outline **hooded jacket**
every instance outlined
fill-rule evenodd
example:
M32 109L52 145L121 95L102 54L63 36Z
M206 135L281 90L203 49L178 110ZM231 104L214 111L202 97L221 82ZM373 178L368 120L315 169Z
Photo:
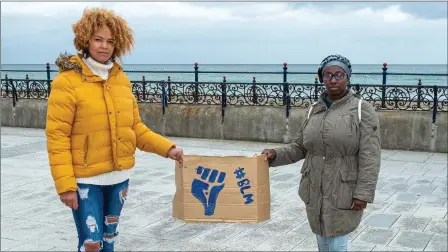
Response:
M352 204L354 198L370 203L373 203L381 162L381 149L379 120L374 108L368 103L359 99L356 94L349 92L345 97L333 102L329 108L325 101L325 93L322 94L318 102L312 106L308 117L304 122L297 138L287 147L275 149L277 155L275 160L271 163L272 167L290 164L305 159L301 170L301 179L299 187L299 196L305 203L308 220L313 233L326 237L333 237L347 234L355 230L360 223L363 212L351 210ZM362 111L359 119L359 107Z
M59 68L59 73L52 82L48 103L46 124L47 148L52 177L58 194L69 191L77 191L77 185L76 178L86 178L114 171L118 171L132 168L135 164L135 152L137 147L143 151L155 153L163 157L167 157L167 152L176 145L164 137L152 131L142 123L139 113L139 109L129 80L118 63L113 63L107 81L95 75L83 61L80 55L69 56L63 54L57 59L56 64Z

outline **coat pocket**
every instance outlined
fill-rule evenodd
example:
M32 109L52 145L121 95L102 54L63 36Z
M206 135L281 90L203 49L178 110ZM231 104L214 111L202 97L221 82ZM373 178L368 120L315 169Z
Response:
M346 168L342 168L339 173L340 177L337 189L336 196L336 206L338 209L347 210L351 209L351 208L353 201L353 192L354 192L357 181L357 173L350 170Z
M309 204L310 202L310 182L311 184L310 177L310 167L308 166L306 166L302 169L301 174L302 174L301 179L299 186L299 193L298 191L299 196L304 202L305 204Z
M90 140L89 136L88 135L85 137L84 146L84 153L83 162L85 167L89 166L88 165L88 159L89 155L88 155Z

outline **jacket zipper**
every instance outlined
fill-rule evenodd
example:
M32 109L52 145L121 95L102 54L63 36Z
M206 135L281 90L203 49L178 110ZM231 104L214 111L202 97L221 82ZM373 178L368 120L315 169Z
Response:
M319 227L321 236L324 236L323 231L322 225L323 223L322 217L323 199L322 180L322 178L324 170L325 162L326 150L324 142L324 128L326 117L328 113L329 109L327 107L323 116L321 124L321 141L323 148L324 152L323 163L320 180L321 201L319 219Z
M88 163L87 164L88 159L88 155L89 143L89 136L86 136L84 148L84 166L87 167Z

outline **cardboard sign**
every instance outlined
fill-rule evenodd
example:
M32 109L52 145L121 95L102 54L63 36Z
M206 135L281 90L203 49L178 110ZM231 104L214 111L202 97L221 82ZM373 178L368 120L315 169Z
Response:
M262 156L247 157L239 156L220 157L208 156L193 156L185 155L183 158L184 164L182 168L176 161L175 174L176 191L173 202L173 217L189 222L239 222L256 223L270 219L270 194L269 171L268 161Z

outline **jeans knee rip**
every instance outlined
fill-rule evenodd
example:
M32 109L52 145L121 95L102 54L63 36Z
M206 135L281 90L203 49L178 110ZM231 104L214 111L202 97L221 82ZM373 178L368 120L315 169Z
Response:
M83 245L80 249L80 251L84 252L89 251L93 251L88 247L90 246L94 246L96 247L99 243L99 246L97 250L98 251L102 250L103 248L103 246L102 241L93 241L92 239L88 239L84 241ZM86 250L86 244L89 249L89 250ZM93 247L92 248L93 250Z
M80 187L78 190L79 195L81 200L87 199L88 198L89 188L81 189Z
M105 216L105 225L109 226L110 225L114 224L118 224L119 218L120 217L114 216Z
M127 188L123 189L123 190L119 192L119 198L122 205L123 205L126 199L127 195L128 188Z
M91 233L96 232L94 231L98 231L98 227L97 222L95 218L91 216L88 216L86 221L86 225L87 225Z
M104 242L111 244L113 244L118 236L118 232L114 232L116 233L108 234L104 234L103 238Z

